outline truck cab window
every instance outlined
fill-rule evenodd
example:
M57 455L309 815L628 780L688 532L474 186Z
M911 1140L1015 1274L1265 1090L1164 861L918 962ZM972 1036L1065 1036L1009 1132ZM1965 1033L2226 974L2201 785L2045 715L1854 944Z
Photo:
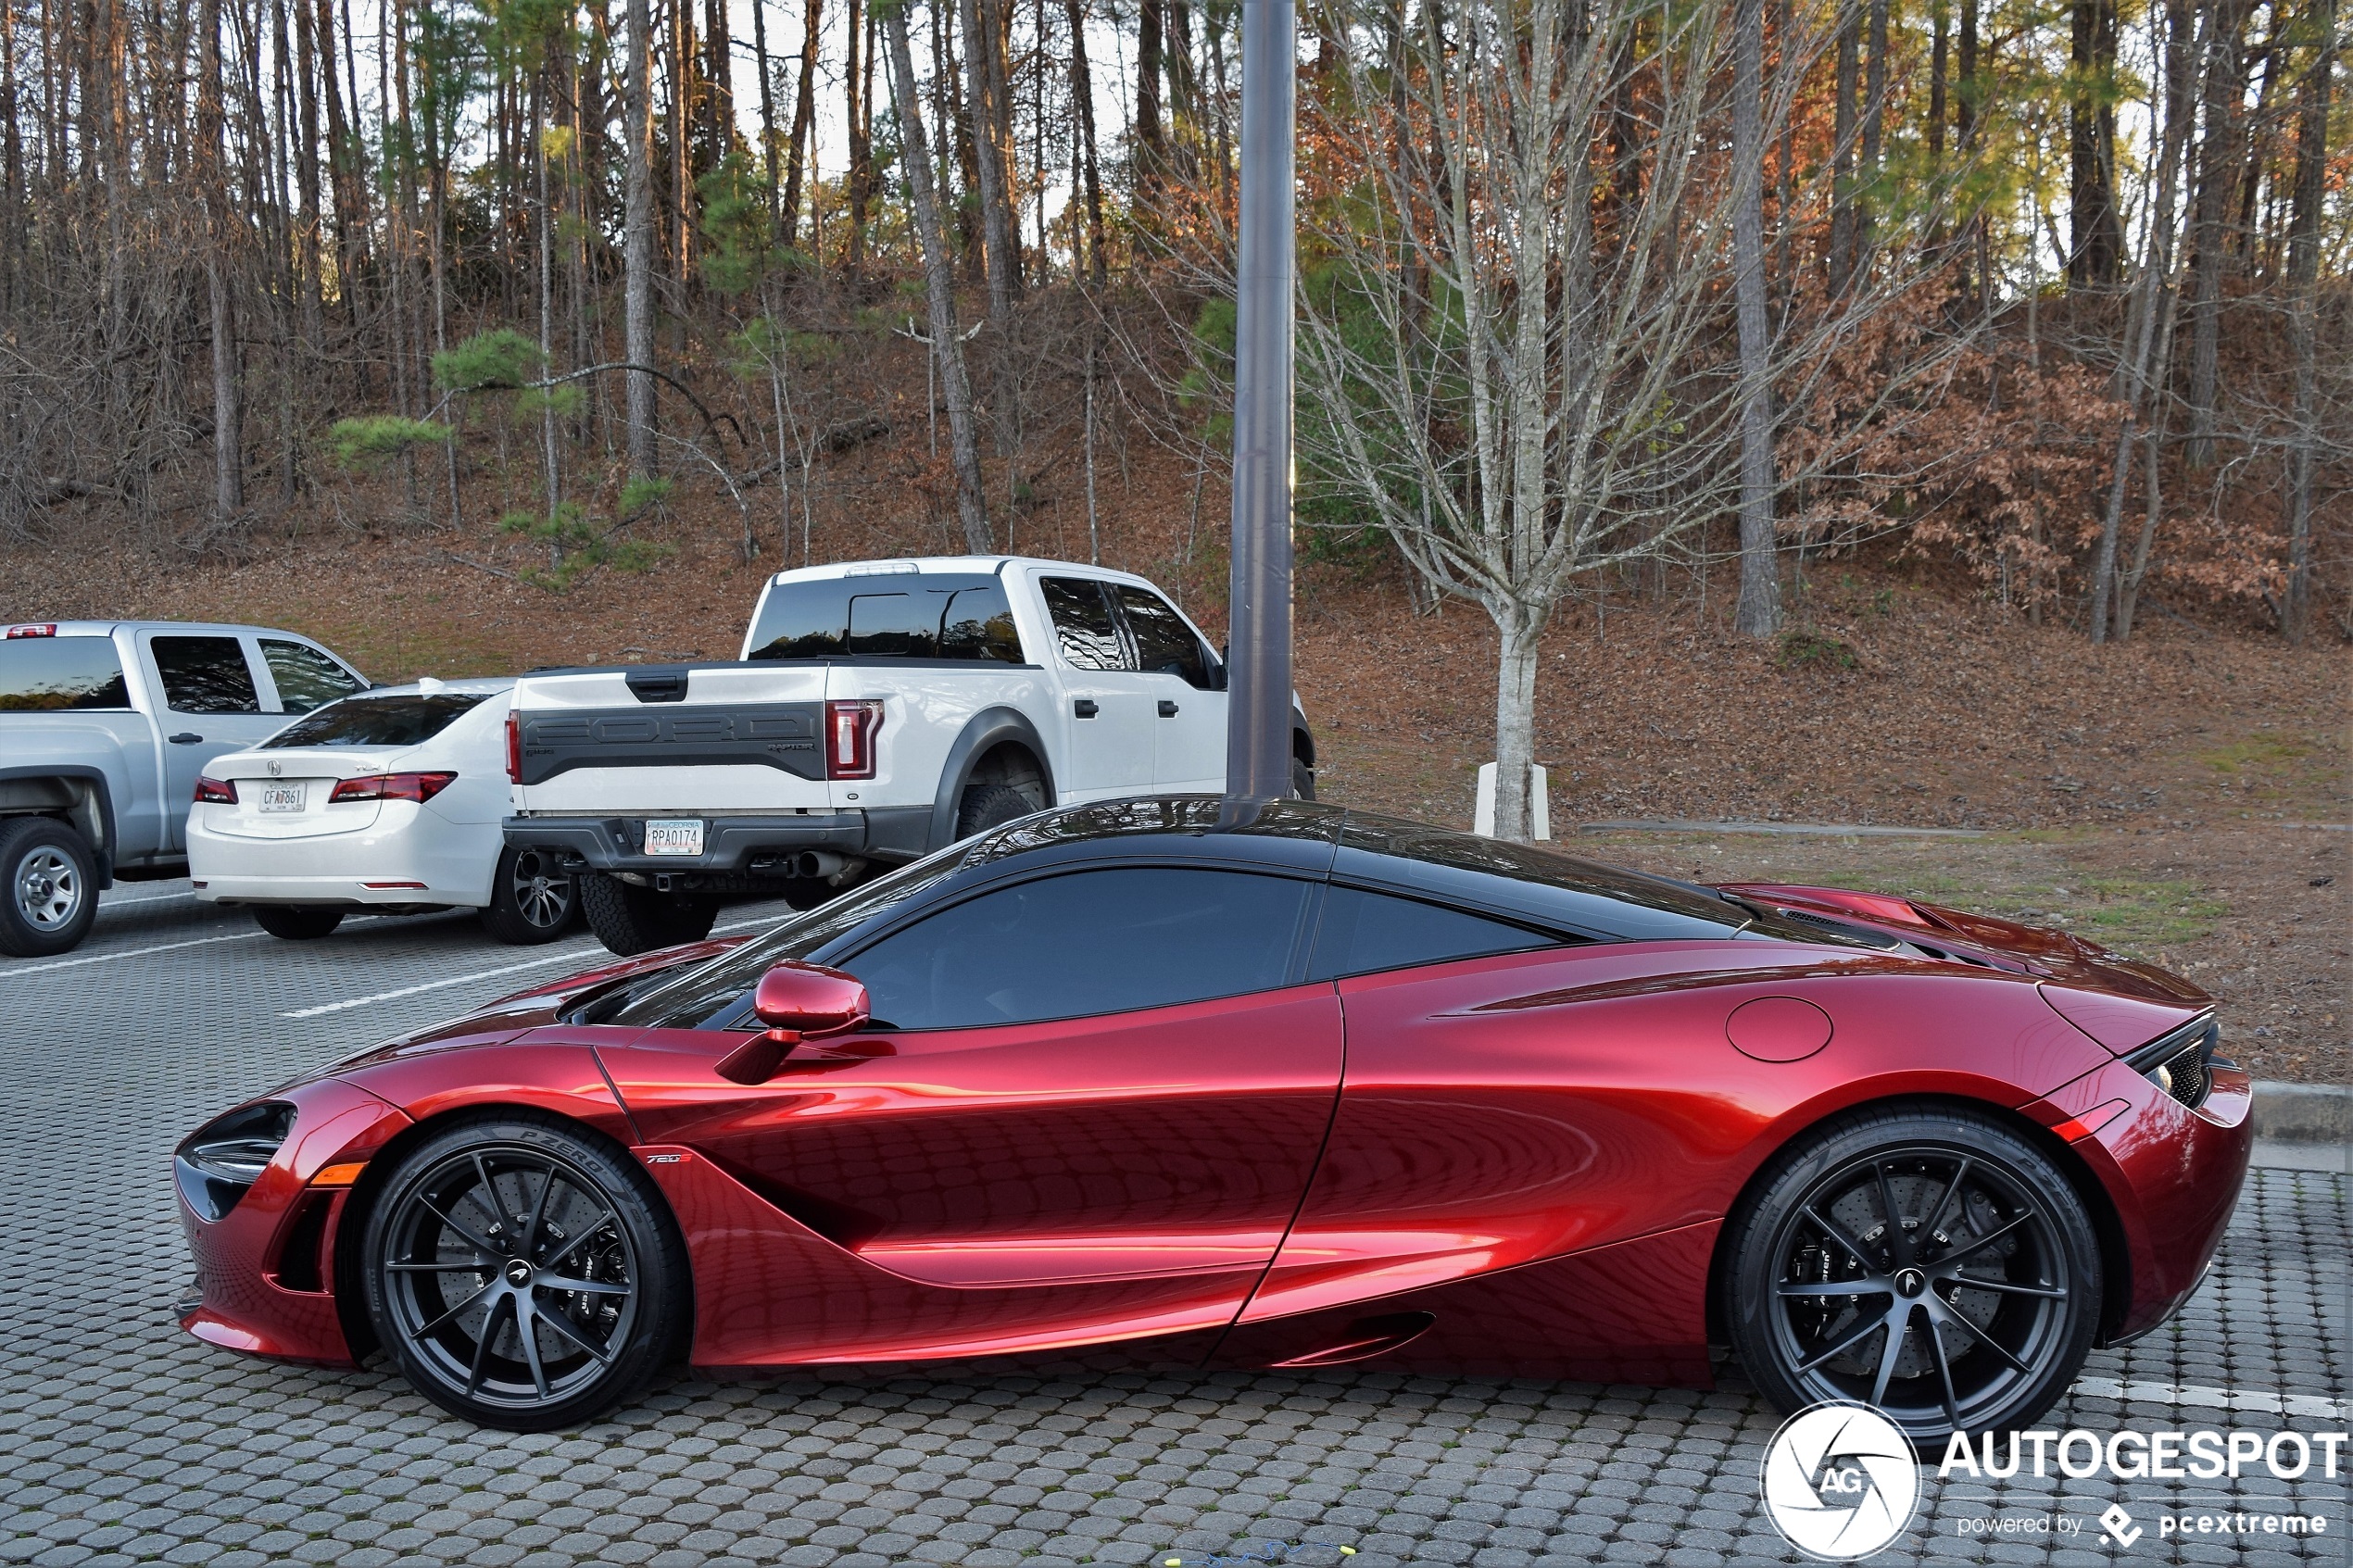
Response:
M102 635L10 640L0 644L0 711L28 712L130 709L131 703L123 670L112 640Z
M365 688L358 678L318 649L292 641L265 638L259 644L276 686L283 710L291 714L303 714Z
M1090 579L1044 578L1038 583L1055 629L1059 650L1065 661L1077 670L1113 671L1133 668L1126 660L1116 621L1101 583Z
M254 714L261 711L258 691L240 640L234 636L157 635L149 643L170 710L194 714Z
M1213 684L1207 658L1202 643L1178 613L1156 594L1126 583L1114 585L1137 651L1138 664L1142 671L1175 675L1197 689L1210 689Z

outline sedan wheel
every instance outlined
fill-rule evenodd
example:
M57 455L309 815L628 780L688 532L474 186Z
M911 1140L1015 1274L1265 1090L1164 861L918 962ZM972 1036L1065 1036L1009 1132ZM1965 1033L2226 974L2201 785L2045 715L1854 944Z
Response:
M625 1153L564 1124L518 1121L463 1125L427 1142L403 1160L371 1212L364 1254L367 1303L379 1338L419 1390L440 1406L483 1424L516 1430L551 1430L590 1420L637 1392L681 1346L686 1289L683 1249L659 1194Z
M494 938L511 945L536 945L555 940L572 926L579 912L576 882L551 852L541 848L508 847L501 851L494 873L491 903L481 910L482 924Z
M1972 1432L2032 1424L2080 1371L2099 1316L2102 1285L2097 1243L2081 1198L2052 1161L2009 1129L1969 1113L1876 1112L1830 1124L1806 1142L1734 1218L1728 1318L1736 1349L1757 1385L1787 1411L1825 1399L1863 1400L1882 1410L1925 1449L1939 1448L1954 1430Z

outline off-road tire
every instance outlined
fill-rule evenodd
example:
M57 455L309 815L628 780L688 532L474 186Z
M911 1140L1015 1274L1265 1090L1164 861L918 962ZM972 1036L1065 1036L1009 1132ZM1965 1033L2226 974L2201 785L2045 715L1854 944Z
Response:
M623 882L607 873L590 872L578 877L578 900L590 928L609 951L625 957L701 940L708 936L715 920L719 902L708 895L666 893Z
M44 957L69 951L85 938L94 920L99 896L93 852L81 833L70 824L50 818L26 816L0 820L0 952L13 957Z
M1291 782L1290 794L1293 798L1309 801L1315 800L1315 771L1303 759L1294 756L1291 765Z
M333 933L346 917L345 909L325 906L255 905L251 911L257 923L268 934L285 940L300 941L322 938Z
M961 839L1003 824L1038 809L1019 790L1003 784L975 784L965 789L960 800L956 836Z
M691 1275L685 1244L661 1192L625 1148L569 1121L521 1112L457 1123L409 1149L369 1201L358 1263L364 1304L378 1341L417 1390L446 1410L483 1425L514 1431L550 1431L580 1426L637 1395L662 1369L685 1354L690 1324Z

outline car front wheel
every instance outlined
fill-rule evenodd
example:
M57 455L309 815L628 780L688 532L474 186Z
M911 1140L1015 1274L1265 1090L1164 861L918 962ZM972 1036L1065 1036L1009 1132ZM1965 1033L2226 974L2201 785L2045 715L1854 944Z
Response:
M0 953L19 957L41 957L65 952L79 945L90 930L96 911L98 894L92 854L82 835L68 823L44 817L20 817L0 821L0 875L6 875L5 899L0 899Z
M520 1117L459 1124L423 1142L402 1158L371 1206L363 1240L362 1277L367 1308L379 1340L418 1390L445 1409L483 1425L520 1431L548 1431L584 1424L632 1397L685 1348L690 1294L685 1248L659 1192L625 1150L569 1123Z
M2081 1370L2101 1313L2103 1284L2099 1246L2083 1201L2052 1160L2011 1128L1973 1111L1922 1107L1860 1112L1835 1119L1804 1137L1733 1213L1724 1313L1735 1351L1757 1386L1786 1411L1823 1400L1859 1400L1880 1408L1925 1452L1940 1452L1950 1433L2030 1427L2055 1403Z

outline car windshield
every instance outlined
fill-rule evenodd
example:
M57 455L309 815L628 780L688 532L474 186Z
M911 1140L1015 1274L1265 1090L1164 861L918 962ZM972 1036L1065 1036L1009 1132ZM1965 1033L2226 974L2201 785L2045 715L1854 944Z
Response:
M618 994L593 998L576 1017L576 1022L642 1027L693 1028L737 1000L770 968L783 961L806 959L849 931L879 916L964 866L974 846L959 843L863 885L824 906L797 914L776 928L713 960L678 973L662 972Z
M0 644L0 711L26 712L127 709L131 707L124 672L112 638L99 636L11 638Z
M370 696L346 698L312 712L277 734L265 744L272 749L325 746L409 746L430 740L493 694L447 691L429 695Z

